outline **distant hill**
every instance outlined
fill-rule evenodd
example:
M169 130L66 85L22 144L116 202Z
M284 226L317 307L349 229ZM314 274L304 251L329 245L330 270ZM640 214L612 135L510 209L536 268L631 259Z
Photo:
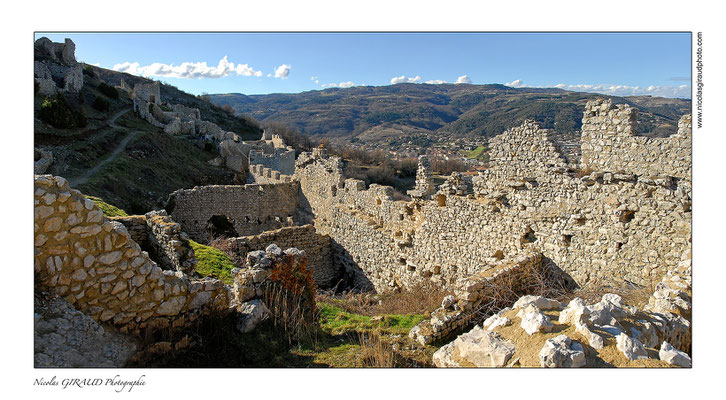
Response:
M412 84L404 83L377 87L365 86L342 89L335 88L291 94L246 95L237 93L208 95L211 101L219 105L229 105L236 111L253 117L262 123L282 123L296 128L305 134L372 144L396 145L403 142L430 141L438 142L460 137L491 137L521 123L525 119L534 117L543 127L552 129L566 137L580 129L583 110L587 101L601 97L612 98L615 104L626 103L638 109L641 115L639 130L643 135L661 137L676 133L678 118L691 110L691 100L658 98L648 96L622 97L574 92L551 88L514 88L498 84L482 85L460 84Z

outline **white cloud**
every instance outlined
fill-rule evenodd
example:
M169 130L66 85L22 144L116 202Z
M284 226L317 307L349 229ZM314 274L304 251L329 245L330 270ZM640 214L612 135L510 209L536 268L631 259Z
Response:
M616 96L628 96L649 95L657 97L666 97L691 98L691 89L689 85L671 86L661 86L651 85L646 88L635 86L608 84L571 84L559 83L550 87L566 90L584 92L597 93ZM517 88L531 87L542 88L547 86L531 86L524 84L522 80L517 79L504 85Z
M471 79L466 75L461 75L463 76L458 77L456 82L454 83L456 84L460 84L465 83L463 84L468 84L472 83Z
M313 76L309 79L311 80L315 81L313 80L318 80L318 77L317 76Z
M511 82L506 83L503 85L517 88L520 87L526 87L522 80L521 80L518 79Z
M332 87L347 88L357 86L364 86L364 84L357 84L351 81L346 81L348 82L332 83L326 84L322 84L321 87L326 88Z
M421 77L417 75L417 76L408 78L404 75L403 75L399 77L395 77L390 80L391 84L406 83L415 83L421 80Z
M448 83L444 80L429 80L424 82L424 83L429 84L443 84Z
M289 75L291 69L291 65L283 64L281 65L275 69L274 76L276 78L286 79Z
M261 77L263 72L255 70L247 64L236 64L228 60L226 55L218 62L217 66L208 66L206 62L184 62L179 65L155 63L146 66L142 66L137 62L132 63L128 62L117 64L112 67L113 70L140 76L147 77L151 76L181 78L187 79L196 78L218 78L236 74L236 75Z

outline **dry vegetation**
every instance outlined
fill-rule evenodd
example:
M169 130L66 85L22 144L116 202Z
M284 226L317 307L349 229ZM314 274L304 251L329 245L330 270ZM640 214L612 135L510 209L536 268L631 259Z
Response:
M451 293L432 283L425 283L411 288L377 294L369 293L352 293L342 296L328 292L318 295L318 302L330 302L350 313L371 316L386 314L419 314L424 315L439 307L444 297Z

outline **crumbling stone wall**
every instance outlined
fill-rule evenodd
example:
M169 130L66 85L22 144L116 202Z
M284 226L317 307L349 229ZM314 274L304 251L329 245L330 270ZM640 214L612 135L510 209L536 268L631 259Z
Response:
M76 61L75 56L75 43L70 39L66 38L64 43L57 43L51 42L47 37L41 37L34 44L34 54L35 58L34 67L34 75L39 84L39 93L46 95L52 95L59 91L79 93L83 85L83 73L81 64Z
M430 200L417 199L408 203L392 200L392 189L373 185L366 191L362 181L343 180L340 160L319 151L315 156L305 152L298 158L296 176L301 186L301 205L306 207L318 231L332 237L336 260L358 276L357 283L362 286L367 283L379 290L394 287L408 287L424 280L430 280L450 289L458 279L477 273L492 260L517 255L530 243L539 249L547 260L562 269L579 284L595 280L614 280L648 284L663 275L669 266L677 264L681 253L690 247L691 195L690 180L667 175L624 173L617 171L595 171L585 176L578 176L552 143L551 132L540 128L531 120L491 140L491 168L473 179L472 193L453 176L449 190L440 191Z
M308 261L308 269L312 270L313 277L317 286L323 288L334 286L341 277L340 270L333 262L330 237L317 233L312 225L301 226L286 227L256 235L233 238L227 240L240 259L244 260L249 252L267 247L272 244L276 244L282 248L289 248L293 247L304 251Z
M517 298L509 296L526 293L530 289L536 276L543 276L542 254L531 249L527 249L516 257L492 262L479 272L468 277L459 279L455 286L455 296L448 296L444 300L442 306L433 311L430 318L423 321L409 331L409 337L422 345L426 345L445 338L460 331L483 317L488 310L503 308L511 304Z
M145 102L152 103L157 105L161 104L160 84L157 80L156 82L146 84L144 83L139 83L135 84L133 90L134 96L145 101Z
M249 168L248 181L250 183L269 184L287 182L291 182L293 178L292 176L283 174L278 171L269 168L259 164L255 165L251 165Z
M285 148L275 148L271 154L267 154L259 150L251 150L249 153L249 161L251 165L261 165L286 175L292 175L295 171L295 152L290 146Z
M276 184L252 184L240 186L232 185L223 186L217 185L197 187L190 189L181 189L170 194L167 209L173 220L181 224L183 230L193 239L201 243L209 243L208 225L215 216L225 218L233 225L236 234L231 236L253 235L285 226L293 225L293 218L298 202L299 183L295 182Z
M38 158L34 163L34 170L35 174L41 174L45 172L49 168L53 161L53 156L52 152L41 149L36 148L34 149L35 157L33 158Z
M629 173L646 176L665 175L691 180L691 142L692 138L691 115L686 115L679 121L677 134L667 138L649 138L636 135L637 110L625 105L614 106L611 100L599 100L587 102L582 128L582 163L594 170Z
M201 280L191 279L182 272L164 271L132 240L123 224L106 219L96 204L71 187L64 178L47 175L36 175L34 196L35 208L35 290L47 290L52 295L62 296L71 305L97 321L117 325L122 332L138 334L146 329L153 330L169 326L178 327L207 313L226 311L232 297L220 280L206 278Z
M148 229L148 239L150 247L153 249L159 264L164 270L180 271L186 274L192 274L196 266L196 260L194 252L190 244L188 235L183 231L182 233L180 224L173 221L164 210L148 212L145 216Z

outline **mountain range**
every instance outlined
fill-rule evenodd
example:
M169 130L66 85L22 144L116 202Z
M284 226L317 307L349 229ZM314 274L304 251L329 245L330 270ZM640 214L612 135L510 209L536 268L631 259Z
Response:
M553 88L515 88L497 84L480 85L466 84L424 84L403 83L386 86L365 86L346 88L331 88L292 94L245 95L240 93L210 94L209 99L220 106L229 105L238 113L250 116L264 124L281 123L297 129L304 134L323 137L336 141L391 147L405 143L423 145L460 138L480 139L497 135L529 118L533 118L543 127L553 129L561 136L575 136L581 125L582 114L587 101L597 98L611 98L615 104L626 103L636 108L640 114L638 131L645 136L662 137L675 133L680 116L690 112L692 100L639 96L622 97L569 91Z

